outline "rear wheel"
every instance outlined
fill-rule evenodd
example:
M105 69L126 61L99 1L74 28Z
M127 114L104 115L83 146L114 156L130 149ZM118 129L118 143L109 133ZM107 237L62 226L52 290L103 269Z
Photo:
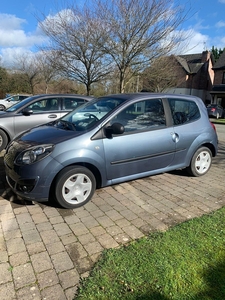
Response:
M192 158L190 165L187 169L189 173L190 174L196 177L201 176L207 173L209 170L211 166L212 160L212 154L209 148L205 147L200 147L195 153Z
M3 130L0 129L0 152L4 149L5 149L8 143L8 138L6 134Z
M0 105L0 110L5 110L5 106L1 104Z
M62 207L67 208L76 208L81 206L87 203L92 197L95 191L96 187L96 181L94 176L92 172L88 169L84 167L80 166L71 166L64 169L57 175L55 185L55 196L56 200Z

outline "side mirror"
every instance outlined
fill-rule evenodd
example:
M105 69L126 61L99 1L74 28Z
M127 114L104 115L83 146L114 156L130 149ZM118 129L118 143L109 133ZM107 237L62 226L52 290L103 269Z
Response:
M33 114L33 110L26 108L22 111L22 113L23 115L28 116L32 114Z
M120 123L113 123L112 125L105 128L105 131L107 136L111 136L113 134L123 134L125 130L124 126Z

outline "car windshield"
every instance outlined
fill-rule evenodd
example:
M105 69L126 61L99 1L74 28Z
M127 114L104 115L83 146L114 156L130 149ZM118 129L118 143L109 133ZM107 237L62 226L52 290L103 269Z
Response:
M102 119L110 112L127 99L125 99L104 97L102 98L95 99L83 105L69 113L62 118L58 121L56 126L74 130L81 131L87 130L94 126L96 123Z

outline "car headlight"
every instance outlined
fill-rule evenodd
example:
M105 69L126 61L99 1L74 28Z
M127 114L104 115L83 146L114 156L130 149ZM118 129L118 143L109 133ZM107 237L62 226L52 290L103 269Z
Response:
M27 165L32 164L43 159L47 156L53 151L54 147L54 145L41 145L39 146L35 146L31 148L27 149L19 154L15 161L16 164L19 165Z

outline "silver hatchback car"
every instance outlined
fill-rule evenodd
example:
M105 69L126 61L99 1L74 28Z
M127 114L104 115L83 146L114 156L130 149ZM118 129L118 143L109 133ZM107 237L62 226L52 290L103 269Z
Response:
M217 153L218 140L215 128L209 121L207 110L202 100L196 97L181 95L142 93L103 96L83 105L59 119L44 125L31 129L19 136L10 143L6 150L4 161L7 181L15 193L25 199L32 201L47 201L54 198L63 208L76 208L88 202L92 197L96 188L117 184L122 182L173 170L186 168L192 176L200 176L206 174L210 168L213 158Z
M52 120L54 120L63 116L70 111L83 104L84 103L93 99L93 97L86 96L74 94L44 94L42 95L37 95L29 97L15 104L4 111L0 111L0 151L2 151L13 138L18 134L22 132L35 126L50 122Z

